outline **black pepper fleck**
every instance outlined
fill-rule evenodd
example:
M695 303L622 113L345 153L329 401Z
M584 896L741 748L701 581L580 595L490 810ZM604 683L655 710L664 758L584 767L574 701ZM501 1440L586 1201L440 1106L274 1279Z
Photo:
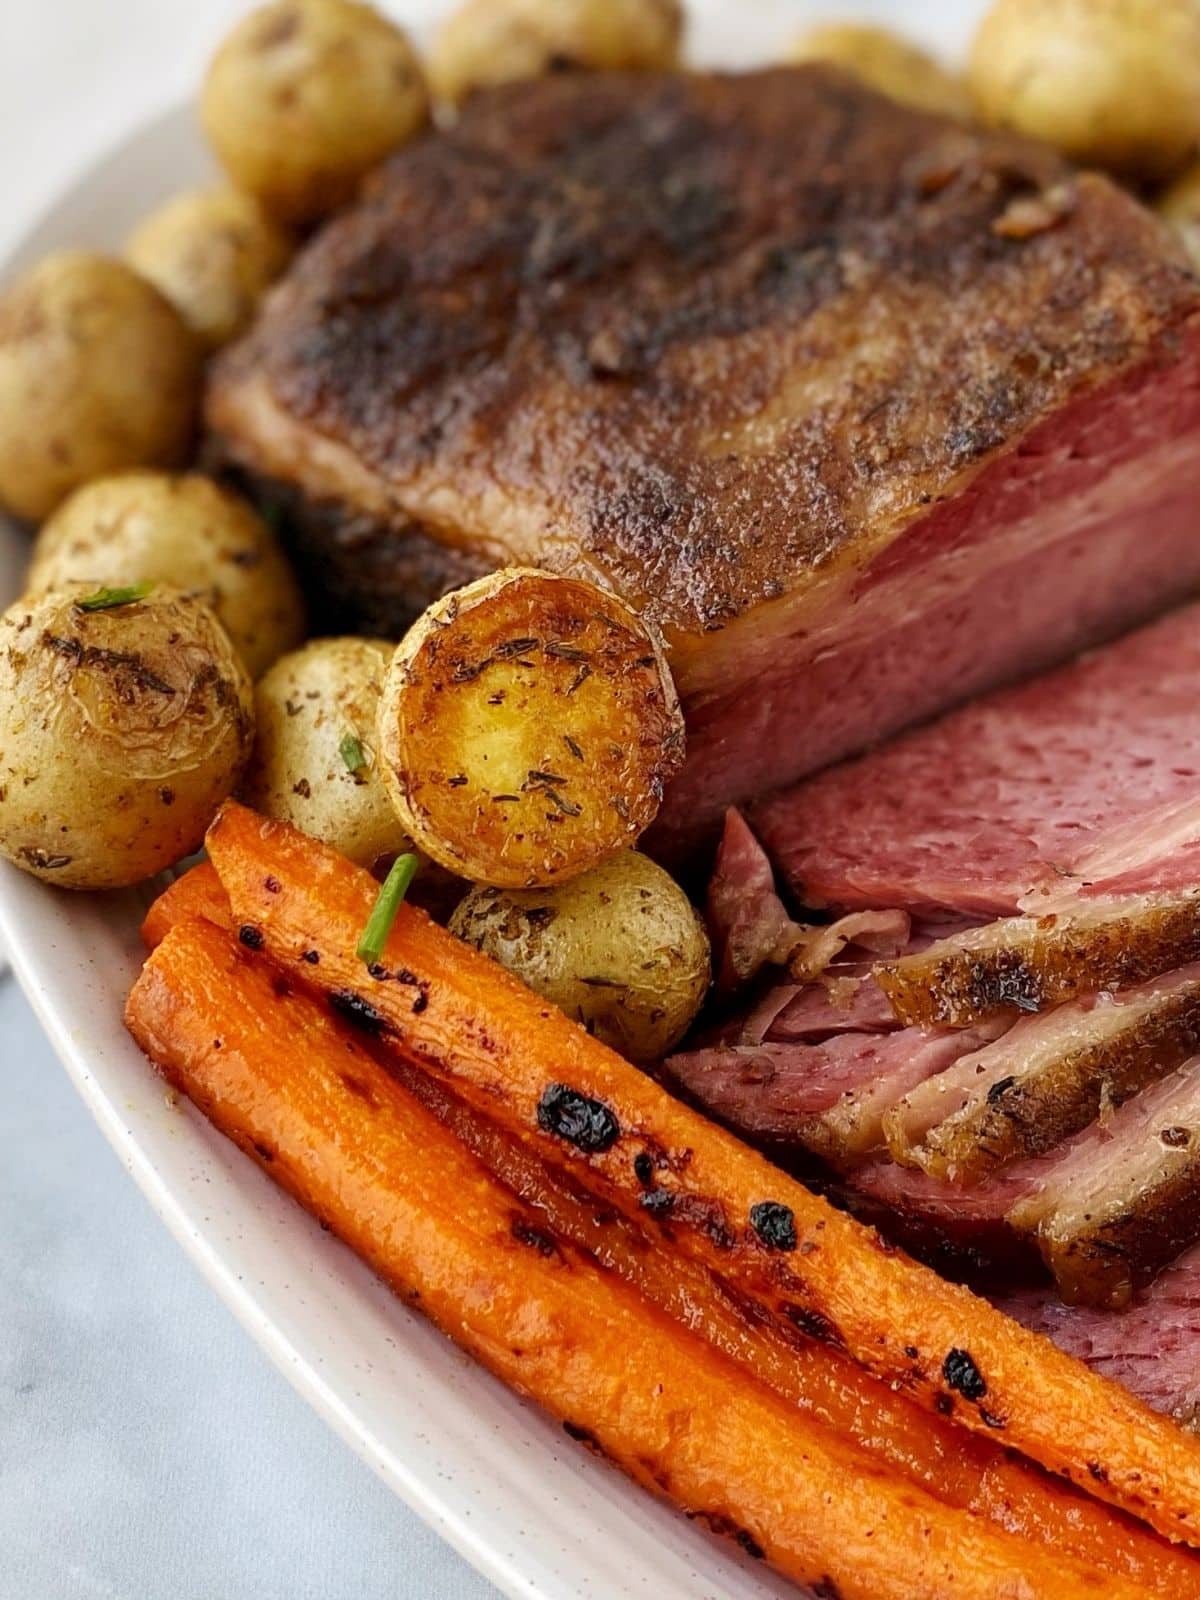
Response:
M328 997L331 1007L342 1016L364 1032L377 1037L386 1030L386 1020L381 1013L353 989L330 990Z
M620 1136L619 1124L611 1110L600 1101L590 1098L562 1083L551 1083L543 1093L537 1107L537 1121L542 1130L554 1134L588 1153L601 1153L612 1147Z
M969 1401L979 1401L987 1392L987 1384L969 1353L963 1349L952 1348L945 1359L942 1370L947 1385Z
M247 923L240 926L238 933L239 941L246 947L253 950L258 950L263 947L265 940L262 929L252 924Z
M752 1206L750 1212L750 1223L759 1239L769 1249L788 1252L796 1250L797 1238L794 1215L789 1207L773 1201L763 1201Z

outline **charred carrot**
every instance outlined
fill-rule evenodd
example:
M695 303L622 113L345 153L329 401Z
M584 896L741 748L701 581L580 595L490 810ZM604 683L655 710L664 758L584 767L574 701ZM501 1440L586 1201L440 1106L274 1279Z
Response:
M837 1352L794 1331L789 1337L747 1313L730 1287L665 1244L647 1249L645 1228L592 1202L589 1196L416 1066L393 1056L386 1069L503 1183L543 1217L545 1233L566 1238L632 1285L649 1302L704 1338L792 1404L945 1502L991 1519L1011 1532L1142 1583L1147 1593L1173 1599L1200 1585L1200 1559L992 1443L925 1412ZM181 894L173 884L152 909L155 944L175 925L198 913L228 927L231 908L214 875L195 884L204 894Z
M230 934L195 918L171 931L151 956L127 1003L127 1024L170 1081L389 1282L509 1384L537 1401L645 1484L796 1579L852 1600L993 1600L1018 1593L1030 1600L1134 1600L1144 1588L1069 1559L940 1503L807 1418L652 1307L564 1239L546 1237L538 1217L499 1182L334 1019L303 994L280 994L276 973Z
M229 900L211 863L203 862L189 869L169 885L150 906L141 926L141 938L148 949L153 949L176 923L192 917L204 917L221 925L227 925L229 917Z
M453 1084L459 1093L554 1164L579 1172L588 1188L631 1216L656 1218L682 1253L719 1273L782 1330L790 1327L845 1351L867 1369L973 1430L1003 1443L1149 1523L1167 1538L1200 1543L1200 1441L977 1297L913 1262L685 1106L506 973L409 907L401 907L381 962L368 971L352 954L375 897L374 881L325 846L229 803L209 833L209 850L244 937L286 966L360 1030Z

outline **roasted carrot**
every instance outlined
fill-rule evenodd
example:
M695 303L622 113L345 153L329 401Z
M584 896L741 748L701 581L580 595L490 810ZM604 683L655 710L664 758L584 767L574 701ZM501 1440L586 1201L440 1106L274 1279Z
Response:
M353 951L376 897L375 881L331 850L293 830L228 803L209 833L209 850L244 938L269 953L368 1035L455 1085L456 1091L553 1163L579 1172L588 1189L629 1215L656 1218L682 1253L717 1272L775 1324L830 1343L925 1404L1005 1444L1154 1526L1166 1538L1200 1543L1200 1441L974 1295L912 1261L681 1103L485 957L473 952L412 907L401 907L381 961L368 972Z
M278 974L222 930L195 918L172 930L151 956L127 1003L127 1024L170 1081L389 1282L506 1382L537 1401L638 1479L799 1581L854 1600L1086 1600L1135 1600L1143 1586L1077 1563L934 1499L804 1416L654 1308L565 1240L546 1237L537 1217L498 1181L333 1018L303 994L279 992Z
M566 1238L627 1281L651 1303L705 1339L784 1398L944 1502L989 1518L1012 1532L1141 1583L1148 1593L1174 1598L1200 1585L1200 1560L1181 1546L1171 1546L1138 1524L981 1437L968 1435L952 1423L928 1414L841 1354L792 1330L790 1337L745 1312L734 1292L711 1273L667 1247L648 1248L645 1227L600 1207L569 1178L547 1165L423 1071L400 1058L390 1058L386 1069L507 1187L542 1216L543 1235ZM176 925L198 914L229 927L229 903L214 875L195 884L204 894L182 894L175 883L159 899L147 920L157 944ZM359 1039L358 1048L375 1053L378 1047Z
M189 869L169 885L150 906L141 926L141 937L147 948L153 949L175 924L190 917L199 916L225 926L230 916L228 898L212 865L206 861Z

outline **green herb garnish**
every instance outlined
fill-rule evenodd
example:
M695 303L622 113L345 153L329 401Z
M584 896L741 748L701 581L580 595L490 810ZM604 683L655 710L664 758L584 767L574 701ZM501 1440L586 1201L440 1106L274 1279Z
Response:
M339 751L344 764L351 773L356 773L368 765L360 740L353 733L346 733L341 740L339 746Z
M151 592L154 586L151 581L142 581L131 585L120 587L102 587L93 593L74 602L76 609L86 612L92 612L111 609L138 602L146 598Z
M399 908L405 897L419 866L419 859L414 853L405 853L397 858L380 888L373 908L356 950L357 957L370 967L379 961Z

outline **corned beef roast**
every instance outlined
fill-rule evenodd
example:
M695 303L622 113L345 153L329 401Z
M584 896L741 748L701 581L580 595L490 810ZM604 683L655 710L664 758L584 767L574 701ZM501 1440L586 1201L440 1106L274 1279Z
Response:
M776 788L983 689L1054 662L1189 595L1200 577L1193 480L1200 458L1198 287L1149 213L1107 180L1073 173L1044 148L904 110L827 67L805 66L736 76L568 75L479 95L452 129L431 134L391 159L362 202L304 250L250 335L216 360L206 413L216 455L280 502L324 624L395 633L435 594L491 567L518 561L598 577L644 608L664 629L688 718L689 758L659 821L656 847L670 854L717 824L726 804Z

